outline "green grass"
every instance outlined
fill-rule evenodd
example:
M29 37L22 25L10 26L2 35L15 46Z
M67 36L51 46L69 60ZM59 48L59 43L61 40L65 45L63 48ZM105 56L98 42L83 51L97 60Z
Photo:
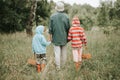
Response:
M47 46L47 59L48 63L45 70L43 74L38 74L36 71L36 67L31 65L27 64L27 59L33 56L33 54L31 50L31 39L33 38L28 38L24 32L20 33L11 34L7 35L3 34L5 35L0 34L0 80L119 80L120 78L120 67L119 69L120 63L120 40L120 36L119 38L120 32L114 33L107 36L101 32L92 32L88 31L87 33L86 31L87 36L88 46L88 52L92 54L92 58L89 60L83 60L83 62L80 71L78 72L75 71L74 63L72 60L72 55L71 50L70 43L66 46L68 46L68 57L66 65L58 73L55 69L54 62L54 57L53 48L51 44L48 48Z

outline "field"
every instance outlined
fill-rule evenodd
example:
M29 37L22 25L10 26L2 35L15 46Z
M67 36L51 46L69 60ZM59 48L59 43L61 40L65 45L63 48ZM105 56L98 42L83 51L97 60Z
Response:
M68 57L66 65L58 72L55 70L54 61L54 56L52 44L48 47L47 48L47 65L44 72L42 73L37 73L36 71L36 67L31 65L27 64L27 59L32 57L33 55L31 48L31 42L32 38L27 37L26 34L27 33L21 32L23 33L7 34L0 34L0 80L120 80L120 31L115 32L111 33L108 35L103 34L101 31L88 31L86 32L88 44L88 52L92 54L92 58L89 60L83 60L83 62L80 71L78 72L75 71L74 62L72 61L72 57L70 43L68 43Z

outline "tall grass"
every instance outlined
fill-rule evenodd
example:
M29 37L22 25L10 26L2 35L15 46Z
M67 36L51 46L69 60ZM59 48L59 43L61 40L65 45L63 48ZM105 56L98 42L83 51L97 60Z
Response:
M28 38L25 33L18 33L6 35L0 35L0 80L119 80L120 78L120 67L119 69L120 63L120 58L119 60L120 54L120 40L119 36L120 34L119 32L110 34L111 35L107 36L101 32L91 32L89 31L85 34L87 34L88 48L89 53L93 54L92 55L92 58L89 60L83 60L80 71L78 72L75 71L74 63L72 59L72 57L70 43L66 46L68 46L68 56L66 65L59 71L56 71L55 68L54 61L54 57L53 48L51 44L48 48L47 46L47 63L48 63L44 72L44 74L42 73L38 74L36 71L36 67L31 65L27 64L27 59L33 56L33 54L31 48L31 42L32 38Z

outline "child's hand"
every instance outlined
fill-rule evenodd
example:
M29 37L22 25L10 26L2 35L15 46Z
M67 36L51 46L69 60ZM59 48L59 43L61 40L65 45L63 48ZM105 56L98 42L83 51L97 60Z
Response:
M48 38L48 42L51 42L53 40L49 39Z
M52 35L49 34L48 41L52 41Z
M51 43L51 41L48 42Z
M67 39L67 42L70 42L72 40Z

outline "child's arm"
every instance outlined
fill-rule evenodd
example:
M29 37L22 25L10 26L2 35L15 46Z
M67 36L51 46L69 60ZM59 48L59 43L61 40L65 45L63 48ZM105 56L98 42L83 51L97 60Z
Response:
M71 31L69 29L68 38L68 43L71 39L72 35L71 36Z
M51 42L50 41L48 42L43 35L41 43L43 44L41 45L48 46Z
M86 47L87 42L85 33L83 31L83 43Z
M47 41L52 41L52 34L49 34L49 40Z
M32 42L32 52L35 53L35 51L33 45L33 40Z
M86 46L87 42L86 40L86 36L84 30L84 28L82 32L81 39L82 43Z

